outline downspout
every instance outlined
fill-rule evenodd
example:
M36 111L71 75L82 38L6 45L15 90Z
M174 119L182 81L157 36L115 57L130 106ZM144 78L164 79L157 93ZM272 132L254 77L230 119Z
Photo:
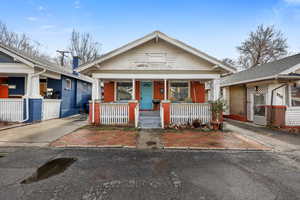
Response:
M278 87L273 89L271 93L271 106L270 110L271 108L270 112L271 116L270 121L271 125L273 122L273 102L274 92L279 89L283 87L289 85L285 83L286 84L283 84Z
M28 93L25 99L26 105L26 118L20 122L23 122L21 123L28 121L29 119L29 99L28 95L29 97ZM31 78L39 75L46 72L46 71L45 67L41 72L36 73L31 76ZM31 80L32 79L28 80L27 87L28 87L27 90L27 94L29 90L30 87L31 89Z

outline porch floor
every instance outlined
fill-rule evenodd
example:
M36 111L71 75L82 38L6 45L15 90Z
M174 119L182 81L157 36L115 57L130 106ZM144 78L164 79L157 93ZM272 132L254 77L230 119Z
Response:
M140 111L139 122L139 127L143 129L154 129L161 128L161 124L160 111Z

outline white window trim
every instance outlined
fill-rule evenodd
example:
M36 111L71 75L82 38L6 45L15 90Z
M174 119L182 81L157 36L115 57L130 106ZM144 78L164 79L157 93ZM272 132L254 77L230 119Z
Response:
M68 90L72 90L72 80L68 78L64 79L66 80L66 85L65 89ZM68 81L70 81L70 87L68 87Z
M114 81L114 101L117 102L127 102L131 100L132 99L128 100L121 100L121 101L117 99L117 83L124 83L125 82L132 83L132 80L117 80L119 81Z
M171 96L171 83L183 82L187 82L188 84L188 98L191 98L190 89L191 91L191 81L187 80L169 80L168 83L168 94L167 92L168 96L168 100Z

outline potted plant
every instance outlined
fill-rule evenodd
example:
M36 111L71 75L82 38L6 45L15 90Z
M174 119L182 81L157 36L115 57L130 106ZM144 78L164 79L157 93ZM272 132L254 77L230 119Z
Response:
M223 122L223 112L224 112L226 108L226 104L224 100L222 99L218 99L218 100L210 102L211 104L212 118L211 125L212 125L214 130L220 130Z

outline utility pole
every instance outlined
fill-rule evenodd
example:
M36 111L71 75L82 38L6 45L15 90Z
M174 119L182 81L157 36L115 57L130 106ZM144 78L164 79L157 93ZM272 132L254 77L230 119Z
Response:
M60 53L61 55L60 63L63 68L64 65L64 57L68 55L65 55L72 52L61 50L57 50L56 52Z

